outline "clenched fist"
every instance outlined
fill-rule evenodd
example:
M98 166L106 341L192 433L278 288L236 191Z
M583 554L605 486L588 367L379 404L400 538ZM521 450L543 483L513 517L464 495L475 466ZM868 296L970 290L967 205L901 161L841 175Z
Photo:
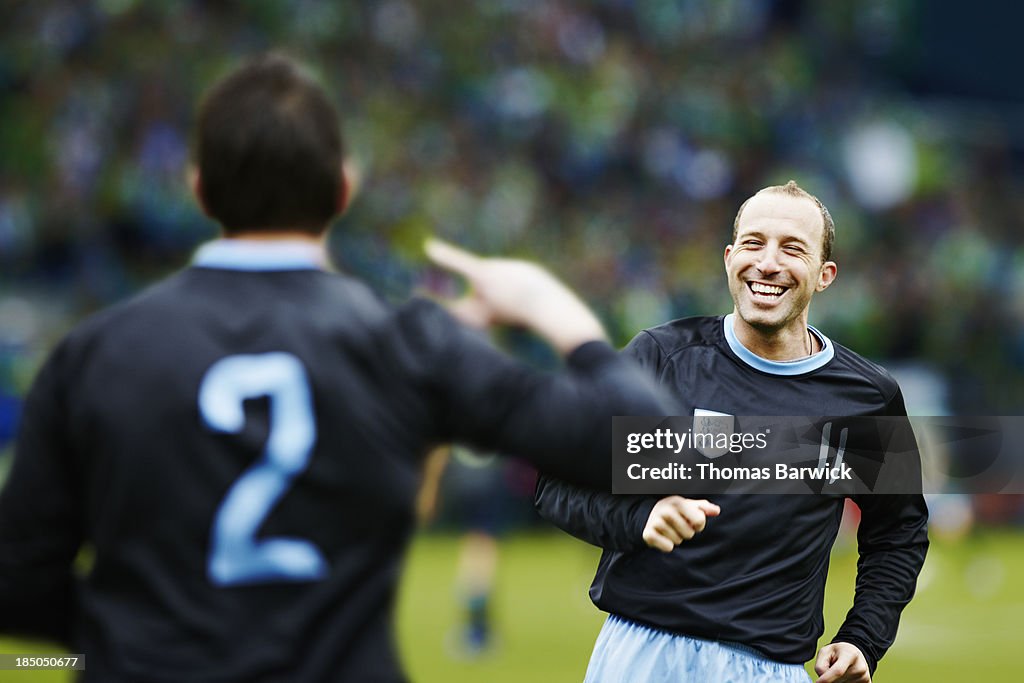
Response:
M667 553L684 541L690 539L705 528L707 518L717 516L720 512L720 507L704 499L696 500L678 496L669 496L658 501L652 510L643 531L643 540L649 546Z

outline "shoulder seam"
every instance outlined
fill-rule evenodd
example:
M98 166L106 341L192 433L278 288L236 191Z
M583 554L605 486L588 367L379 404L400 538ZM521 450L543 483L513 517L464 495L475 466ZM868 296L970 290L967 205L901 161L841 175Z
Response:
M652 333L650 327L641 331L645 334L655 343L664 361L668 361L680 353L694 346L714 346L714 341L703 338L699 338L673 348L671 352L666 351L665 347L661 344L657 337Z
M887 407L900 390L899 384L884 367L856 353L851 350L836 344L837 352L840 347L863 362L878 369L877 373L866 373L861 371L857 372L866 379L879 393L883 400L885 406ZM887 393L882 382L879 381L880 377L887 377L893 383L894 387L892 391Z
M715 344L704 339L697 340L694 340L675 348L671 353L666 354L663 348L662 352L666 361L683 352L692 347L699 346L712 346ZM659 348L662 348L660 345L659 343Z

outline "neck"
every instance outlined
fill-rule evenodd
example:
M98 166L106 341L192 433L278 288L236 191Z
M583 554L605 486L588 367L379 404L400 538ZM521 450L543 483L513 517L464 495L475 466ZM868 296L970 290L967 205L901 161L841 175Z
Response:
M322 246L325 242L325 234L316 235L306 232L291 230L257 230L249 231L242 230L222 234L222 238L251 241L282 241L303 242L318 246Z
M802 358L815 354L817 343L807 326L806 316L802 316L785 327L768 329L751 326L739 316L738 312L734 310L734 333L743 346L756 355L767 360L778 361L788 361Z

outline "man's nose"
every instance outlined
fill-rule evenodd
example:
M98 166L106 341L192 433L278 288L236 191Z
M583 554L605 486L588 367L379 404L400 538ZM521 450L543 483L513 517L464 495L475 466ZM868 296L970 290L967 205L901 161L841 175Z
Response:
M760 272L766 275L773 275L781 270L778 258L778 250L776 246L771 245L767 245L762 251L759 259L757 263L757 267Z

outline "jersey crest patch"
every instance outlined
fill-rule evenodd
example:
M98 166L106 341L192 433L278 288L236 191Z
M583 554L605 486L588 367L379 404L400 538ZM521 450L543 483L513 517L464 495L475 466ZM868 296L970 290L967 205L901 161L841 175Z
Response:
M700 408L694 408L693 432L694 436L701 434L708 435L713 438L701 439L695 439L696 448L701 454L710 459L715 459L729 452L729 445L735 426L734 416L726 413ZM721 435L726 435L723 439Z

